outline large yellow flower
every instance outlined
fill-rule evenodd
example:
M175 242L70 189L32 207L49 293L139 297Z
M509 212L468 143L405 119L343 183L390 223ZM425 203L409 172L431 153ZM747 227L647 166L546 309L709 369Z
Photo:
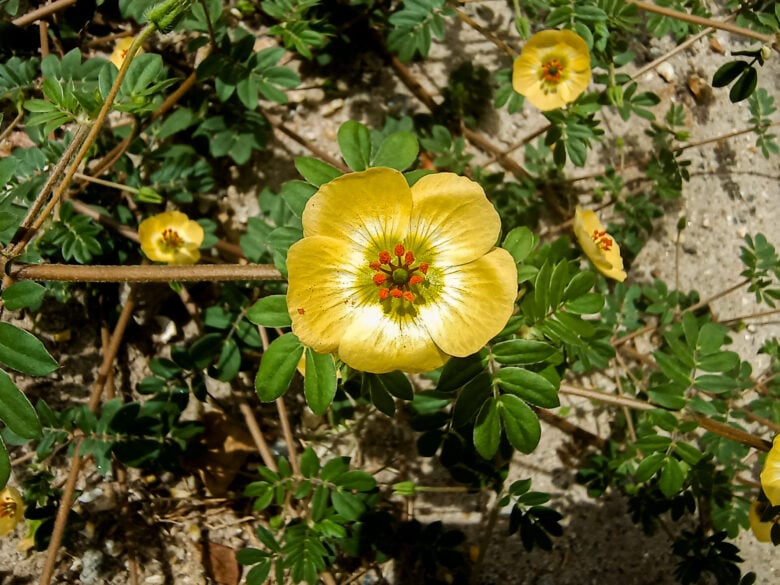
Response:
M494 247L500 231L500 218L477 183L449 172L426 175L410 188L401 172L386 168L374 168L345 175L322 186L309 200L303 214L304 237L290 247L287 259L289 279L287 300L293 331L304 344L321 353L335 353L347 365L362 371L380 373L392 371L425 372L443 365L450 356L467 356L477 351L504 327L513 310L517 289L516 263L507 251Z
M583 210L577 205L575 213L573 228L580 246L587 256L601 273L608 277L621 282L626 278L619 246L607 232L594 212L590 210Z
M514 62L512 82L514 90L524 96L534 105L543 111L556 109L575 100L587 87L591 79L590 56L586 42L577 34L568 30L546 30L534 34L524 47L522 53Z
M766 457L763 469L760 475L760 480L762 488L772 506L780 506L780 434L774 440L772 448Z
M18 490L7 485L0 493L0 537L4 537L12 531L19 522L21 522L24 516L24 503Z
M197 222L190 220L186 214L176 211L168 211L153 216L142 221L139 227L138 233L141 246L143 251L150 260L172 264L195 264L200 258L199 248L204 238L204 230Z

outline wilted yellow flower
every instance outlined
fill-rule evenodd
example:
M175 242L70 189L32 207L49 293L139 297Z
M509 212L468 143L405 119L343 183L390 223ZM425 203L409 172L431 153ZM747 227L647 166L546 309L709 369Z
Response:
M138 233L141 246L143 251L150 260L172 264L195 264L200 257L199 247L204 239L204 230L196 221L190 220L186 214L176 211L168 211L153 216L142 221L139 227Z
M607 232L594 212L590 210L583 210L577 205L575 213L573 228L580 246L586 255L600 272L606 276L621 282L626 278L619 246Z
M500 231L500 218L478 183L451 173L425 175L410 188L402 173L388 168L375 168L348 174L323 185L309 200L303 214L304 237L290 247L287 258L289 281L287 300L293 331L303 343L320 353L335 353L346 364L358 370L377 373L393 371L426 372L443 365L450 356L467 356L477 351L503 328L512 313L517 290L517 274L514 260L507 251L494 247Z
M765 460L763 469L760 475L760 480L762 488L772 506L780 506L780 434L774 440L773 445Z
M0 493L0 537L4 537L12 531L19 522L21 522L24 516L24 503L18 490L10 486L6 486Z
M121 66L127 55L128 51L134 40L134 37L122 37L116 41L114 50L110 57L110 61L119 69ZM139 48L137 55L143 52L143 50Z
M524 47L521 54L514 62L512 82L514 90L524 96L535 106L544 111L559 108L573 101L585 91L591 79L590 56L586 42L577 34L568 30L546 30L534 34Z
M762 512L770 505L765 502L752 501L750 506L749 513L749 523L752 531L756 539L760 542L771 542L771 531L777 519L772 521L762 522L761 519Z

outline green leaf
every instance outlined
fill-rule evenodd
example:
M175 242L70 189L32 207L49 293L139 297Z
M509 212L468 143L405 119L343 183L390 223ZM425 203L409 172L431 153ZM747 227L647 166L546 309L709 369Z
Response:
M501 434L500 416L498 410L498 404L495 399L491 398L484 402L477 415L473 433L473 437L474 445L478 453L485 459L491 459L495 454L499 445Z
M33 407L22 391L18 389L6 372L0 369L0 419L16 434L26 439L39 439L42 435L42 429L41 424Z
M257 375L255 384L257 393L262 402L270 402L283 395L288 388L303 353L304 347L293 333L286 333L272 342L264 353L261 362Z
M247 311L246 316L248 320L257 325L265 327L278 327L282 328L291 326L291 319L289 315L287 306L286 295L270 295L260 299Z
M505 249L511 254L516 263L523 262L537 245L538 239L528 227L522 226L511 230L504 239L502 246Z
M354 171L364 171L368 166L370 161L371 149L371 143L370 132L364 125L352 120L349 120L342 124L338 131L338 142L342 157L348 166Z
M501 407L500 412L507 438L514 448L524 453L531 453L538 445L541 435L541 426L535 413L523 400L512 394L504 394L498 399Z
M662 372L670 379L686 387L690 386L691 382L691 370L683 365L675 359L660 351L654 351L653 355Z
M300 462L300 467L302 475L307 478L317 477L320 469L320 463L316 453L311 446L308 446L301 455Z
M331 499L336 512L349 521L357 521L365 510L365 507L359 498L353 495L340 490L336 490L331 493Z
M720 351L712 354L702 356L697 360L696 367L701 370L708 372L726 372L736 367L740 361L739 355L732 351Z
M52 358L43 345L36 337L26 331L7 323L0 323L0 362L10 368L31 376L42 376L51 373L57 369L58 363Z
M14 283L2 292L2 297L6 308L10 310L18 310L26 307L35 312L40 308L45 292L45 287L33 281L19 281Z
M737 389L739 385L737 381L727 376L719 375L709 375L705 374L697 377L695 381L695 386L700 389L709 392L717 394L725 393Z
M451 358L444 366L441 373L437 387L437 391L442 392L452 392L463 386L483 371L486 365L486 356L484 351L462 358Z
M744 61L732 61L721 66L715 73L712 80L712 86L718 88L727 86L748 68L748 63Z
M315 352L310 348L306 348L304 390L306 401L313 413L319 416L325 413L332 402L337 389L337 378L335 362L332 354L320 354Z
M635 474L635 480L639 483L644 483L654 476L663 463L666 456L661 452L655 452L644 458L637 467Z
M563 296L563 301L570 301L588 293L592 288L596 280L596 274L590 271L583 271L574 275L566 286Z
M753 93L757 86L758 76L756 69L754 67L750 67L739 77L732 87L729 93L729 99L733 104L746 99Z
M336 168L320 160L308 157L297 157L294 162L296 168L306 181L316 186L320 186L342 175L342 172Z
M371 166L378 167L388 167L402 171L412 165L416 160L419 150L417 139L413 133L406 131L401 131L388 135L379 146L371 162Z
M498 343L494 345L491 352L494 359L500 364L521 365L527 365L540 363L553 355L556 351L555 347L545 342L533 340L519 339L515 339Z
M497 371L496 380L501 388L521 398L525 401L535 405L547 408L557 407L560 403L558 397L556 386L544 377L538 374L522 368L512 367L507 367Z
M686 473L681 462L674 458L670 457L667 460L659 479L659 487L661 491L667 498L671 498L679 492L685 480Z

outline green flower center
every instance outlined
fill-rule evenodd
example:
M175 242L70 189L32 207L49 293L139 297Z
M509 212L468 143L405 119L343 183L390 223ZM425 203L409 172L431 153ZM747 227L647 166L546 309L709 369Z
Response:
M398 244L393 249L394 255L387 251L381 251L378 256L378 260L369 263L370 268L375 272L372 280L378 288L378 298L382 301L392 298L403 299L411 303L417 298L410 288L423 282L429 267L427 263L423 262L415 265L416 260L413 251L407 250L402 244Z

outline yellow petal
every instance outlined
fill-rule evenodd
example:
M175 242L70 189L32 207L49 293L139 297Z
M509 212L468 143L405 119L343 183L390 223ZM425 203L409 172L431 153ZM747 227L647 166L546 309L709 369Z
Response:
M749 524L754 535L759 542L771 542L771 530L775 522L761 522L761 511L766 505L766 503L760 503L756 501L752 501L750 506L749 513Z
M411 191L402 173L388 168L374 168L344 175L322 186L307 202L302 218L305 237L318 235L348 240L361 247L379 250L391 249L395 244L400 243L407 230L412 203Z
M440 290L435 302L420 306L420 317L438 347L447 354L462 357L475 353L504 328L513 311L517 292L517 276L516 265L511 255L504 249L496 248L484 256L472 262L444 270Z
M622 282L627 277L623 269L623 263L618 244L613 240L611 249L606 251L599 248L592 236L595 231L601 232L605 229L594 212L590 210L583 210L577 205L573 225L574 233L582 250L600 272L606 276Z
M495 245L500 232L501 224L500 217L479 184L467 178L451 173L434 173L421 178L412 187L412 211L406 245L420 258L429 258L431 262L451 266L469 262L483 255Z
M427 372L442 366L449 357L438 348L414 311L410 311L402 314L394 311L388 312L378 303L367 303L355 311L354 320L345 333L338 350L339 359L356 370L374 373L384 373L397 370L413 373Z
M772 506L780 506L780 434L774 440L772 448L766 457L763 469L760 475L761 486L764 492Z
M24 514L24 504L21 495L17 489L7 485L0 493L0 537L6 536L15 528L17 524L23 520Z
M295 242L289 249L287 257L288 281L287 303L293 331L303 343L320 353L334 353L338 348L340 340L352 320L356 318L354 314L356 307L370 300L364 296L373 293L370 302L376 302L376 293L370 285L370 278L362 273L369 271L360 267L365 263L362 254L346 241L322 236L311 236Z

